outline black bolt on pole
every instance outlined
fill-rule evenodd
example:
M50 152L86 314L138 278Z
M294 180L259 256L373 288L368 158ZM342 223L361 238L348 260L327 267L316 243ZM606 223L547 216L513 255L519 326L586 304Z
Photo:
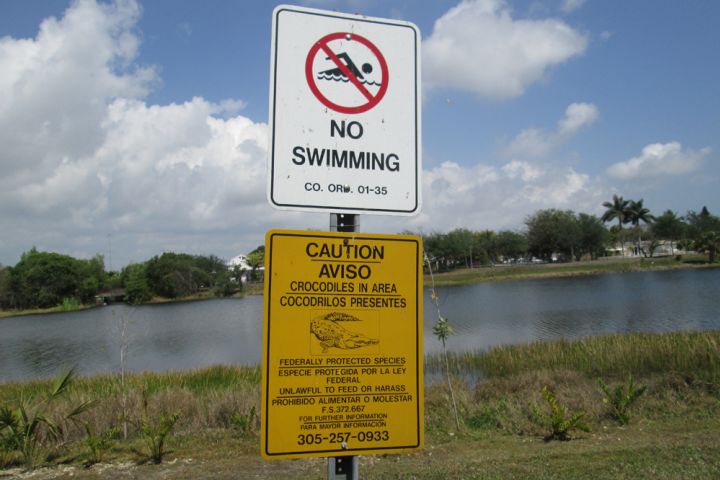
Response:
M353 214L338 214L330 213L330 231L339 232L357 232L359 229L359 215Z

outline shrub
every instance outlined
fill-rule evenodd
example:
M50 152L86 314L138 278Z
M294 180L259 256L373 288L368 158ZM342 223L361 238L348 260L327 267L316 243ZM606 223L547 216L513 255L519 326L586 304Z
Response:
M92 464L98 463L102 461L106 452L111 448L114 442L114 438L120 433L120 427L113 427L100 434L95 434L88 423L84 425L86 433L85 443L89 450L89 463Z
M558 440L566 441L570 439L569 434L570 430L577 429L588 432L590 428L581 421L586 412L579 412L573 413L568 411L566 407L560 405L554 394L553 394L546 385L542 390L542 395L549 407L550 413L546 413L536 405L533 406L533 412L535 416L535 420L541 425L550 429L550 434L544 437L545 441Z
M6 445L10 445L19 450L26 468L34 468L43 438L56 439L62 436L62 427L48 414L50 405L67 391L75 377L75 370L71 369L56 378L50 391L43 399L30 398L21 400L15 409L7 405L0 406L0 430L5 438ZM90 408L95 403L91 401L81 403L61 417L66 420L73 420L79 415Z
M160 464L165 454L165 442L167 438L180 416L180 412L176 412L170 415L161 414L157 421L151 419L148 413L148 403L147 392L143 390L143 413L141 421L141 433L144 438L149 451L149 458L156 464Z
M240 437L244 437L252 432L257 420L256 408L253 405L246 413L236 412L231 415L230 422L234 429Z
M62 302L61 309L63 311L71 311L78 310L81 306L81 305L77 298L71 297L65 297Z
M477 429L490 429L497 428L499 423L497 410L491 407L485 407L475 414L467 418L466 423L470 428Z
M2 468L11 465L13 451L17 449L17 445L14 438L3 430L0 430L0 468Z
M603 402L610 407L612 416L622 425L629 425L629 415L628 410L631 405L637 401L640 396L642 396L646 389L646 386L640 386L636 389L633 382L632 374L629 374L624 385L618 385L613 391L602 379L598 379L598 383L603 394Z

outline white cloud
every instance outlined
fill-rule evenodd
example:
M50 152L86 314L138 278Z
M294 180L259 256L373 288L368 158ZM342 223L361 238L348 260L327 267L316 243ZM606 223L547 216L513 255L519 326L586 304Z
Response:
M464 0L435 22L433 32L423 43L423 77L426 88L449 88L469 91L484 97L497 98L509 98L521 95L529 85L541 79L550 67L563 63L585 51L588 43L587 36L578 32L562 21L557 19L531 20L513 19L509 8L503 0Z
M563 0L560 9L565 13L570 13L580 8L585 4L586 0Z
M549 152L553 149L556 143L556 136L551 133L546 132L542 129L533 127L522 130L509 144L504 150L504 154L509 157L530 158L539 158L547 156Z
M582 129L592 125L599 117L599 110L595 105L588 103L573 103L566 108L565 115L558 123L555 131L549 132L537 127L525 129L512 140L504 150L505 156L524 158L537 158L544 157L557 147L570 139Z
M630 180L640 178L687 174L698 169L702 162L711 152L711 147L705 147L697 151L689 149L684 150L679 142L675 141L664 144L658 143L648 145L643 148L641 154L626 161L613 164L606 170L610 176L623 180Z
M102 140L100 122L105 112L106 103L116 97L140 97L146 94L150 85L156 78L153 68L128 68L137 53L138 39L129 29L138 19L139 7L134 2L124 1L109 5L98 5L93 2L85 1L75 3L61 20L48 19L43 22L36 38L19 40L8 37L0 38L0 145L3 145L0 182L10 184L24 181L46 171L65 157L71 160L90 153Z
M293 215L271 212L265 200L267 125L234 114L244 105L235 99L213 104L199 97L180 104L149 105L143 99L158 78L153 67L135 66L140 40L134 31L141 9L135 1L121 0L108 4L82 0L73 3L61 19L45 19L35 39L0 38L0 232L0 262L13 264L30 246L82 256L105 253L111 237L115 268L133 260L139 261L169 249L202 253L231 254L248 250L261 243L264 228L280 217L285 225L296 225L304 220Z
M503 166L502 170L508 178L512 179L519 178L525 182L529 182L536 180L542 176L542 171L537 167L533 166L527 162L516 160L512 160L511 162Z
M567 168L564 172L557 174L555 178L537 185L527 185L523 190L524 195L533 205L543 205L532 210L543 208L557 208L577 210L582 204L585 208L579 211L586 211L592 206L595 211L594 203L587 202L588 198L596 198L595 194L588 197L592 190L588 188L590 181L589 175L576 172L571 168Z
M267 137L267 127L240 116L224 120L212 116L215 106L200 98L196 98L182 105L148 106L138 101L119 100L110 105L106 141L93 158L102 174L113 181L102 191L118 210L115 214L127 211L133 212L131 227L139 225L159 225L178 230L199 230L223 227L233 213L240 214L243 207L264 203L265 160Z
M586 103L573 103L567 107L564 118L558 123L558 134L565 138L573 135L583 128L590 125L596 121L599 116L599 111L595 105Z
M597 212L604 198L609 195L605 187L587 175L566 167L554 168L531 165L525 162L512 161L498 168L480 163L465 167L449 160L423 174L423 206L421 214L404 222L404 228L416 231L445 231L460 227L475 229L515 229L522 225L524 219L539 209L551 208L570 209L583 212ZM362 223L396 232L389 221L374 218Z

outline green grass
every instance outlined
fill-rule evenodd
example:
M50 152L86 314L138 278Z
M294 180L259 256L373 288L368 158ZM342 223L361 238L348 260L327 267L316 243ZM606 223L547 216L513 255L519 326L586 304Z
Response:
M452 478L471 480L575 479L580 480L666 479L711 480L720 477L720 445L717 433L720 423L677 420L660 425L650 424L627 429L609 428L576 441L545 443L539 439L517 436L489 434L472 435L461 434L441 440L430 440L423 451L415 454L371 456L360 457L360 478L383 480L400 479L445 480ZM33 479L61 478L91 480L112 478L175 479L224 479L247 478L304 480L326 478L326 464L324 459L303 459L266 462L260 458L256 440L238 439L224 432L215 431L174 437L165 463L160 466L129 461L118 449L109 453L111 464L95 465L89 468L73 462L35 473ZM692 435L678 434L686 430L693 431Z
M612 257L591 261L584 261L568 263L516 265L507 265L469 269L459 269L444 273L434 274L434 281L436 286L446 286L498 281L532 279L536 278L577 276L642 271L650 271L676 269L705 268L718 268L720 264L708 264L706 256L685 256L679 261L674 257L644 258L623 258ZM430 283L429 276L425 276L425 285Z
M179 389L184 389L197 394L229 389L244 391L257 388L260 382L260 367L243 367L215 366L189 372L153 373L145 373L138 377L131 377L131 388L135 388L139 385L144 385L149 393Z
M616 335L574 341L541 342L453 356L453 366L464 373L453 380L463 427L457 430L449 401L447 386L441 382L428 385L425 391L425 449L415 454L361 456L360 472L364 478L475 479L567 478L578 479L673 478L720 479L720 332ZM116 441L105 456L108 463L84 467L89 455L82 430L68 424L63 446L49 449L48 469L33 473L33 478L178 478L323 478L326 470L324 458L266 462L259 457L258 423L251 422L243 435L238 435L233 417L259 408L260 368L219 366L186 372L130 374L126 379L130 420L129 439ZM117 426L121 391L116 377L105 375L79 379L64 401L73 404L82 399L98 399L98 407L82 415L96 433ZM545 428L532 420L532 406L542 403L542 387L553 390L560 405L585 413L590 432L572 432L570 442L544 442ZM142 390L148 393L148 414L153 418L179 411L180 416L172 437L168 438L165 463L152 466L142 454ZM632 406L629 426L619 426L603 401L598 377L614 388L630 371L637 385L648 387L644 395ZM49 382L0 384L0 405L48 389ZM0 476L20 475L20 469L0 470ZM429 356L427 365L432 370L434 359ZM59 412L68 405L57 404Z
M0 310L0 318L3 318L17 316L38 315L56 313L64 313L70 311L78 311L97 307L97 305L83 305L79 304L75 305L65 304L63 305L59 305L55 307L40 309L6 310Z
M126 391L133 395L137 395L144 390L150 395L166 395L181 392L193 396L212 396L220 393L235 392L239 395L253 395L259 387L261 371L259 366L224 366L220 365L191 371L158 373L150 372L125 375ZM104 401L116 401L121 392L120 375L98 375L91 377L82 377L76 380L73 386L73 396L77 398L92 398ZM36 396L46 391L51 383L51 380L0 384L0 404L11 402L22 397Z

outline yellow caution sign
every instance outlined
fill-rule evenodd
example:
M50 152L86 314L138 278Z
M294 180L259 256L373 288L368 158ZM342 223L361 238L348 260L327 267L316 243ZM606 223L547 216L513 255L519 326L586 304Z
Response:
M266 235L266 262L262 378L261 452L265 459L409 452L423 447L422 242L418 236L271 230Z

